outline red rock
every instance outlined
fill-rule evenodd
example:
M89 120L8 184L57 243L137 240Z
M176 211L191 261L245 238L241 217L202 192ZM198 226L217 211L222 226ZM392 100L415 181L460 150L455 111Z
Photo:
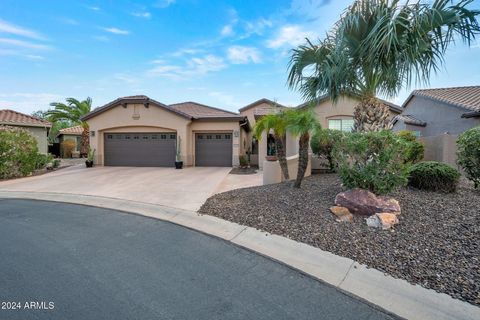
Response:
M337 217L336 221L339 222L352 222L353 220L353 216L347 208L338 206L332 206L330 209L331 212Z
M398 214L402 211L398 202L398 201L390 197L382 196L378 196L367 190L356 188L338 194L335 199L335 203L337 206L346 207L351 213L370 216L376 213L388 212Z

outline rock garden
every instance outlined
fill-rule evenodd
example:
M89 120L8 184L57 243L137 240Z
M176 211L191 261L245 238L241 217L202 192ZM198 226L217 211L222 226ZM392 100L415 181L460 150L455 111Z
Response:
M199 212L287 237L354 260L390 275L427 288L442 292L475 305L480 305L480 192L478 188L478 162L480 158L480 128L475 128L460 137L458 159L465 176L450 165L428 161L422 163L423 147L410 133L394 134L390 132L359 134L348 134L340 138L335 134L336 147L328 148L335 173L316 174L304 179L301 188L294 188L292 181L269 185L235 190L213 196L202 207ZM312 150L319 152L315 145L318 137L312 137ZM472 144L477 147L472 155Z

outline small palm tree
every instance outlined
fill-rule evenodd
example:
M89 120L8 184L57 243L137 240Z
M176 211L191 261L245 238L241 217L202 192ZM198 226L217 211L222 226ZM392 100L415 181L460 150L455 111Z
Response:
M53 102L49 104L56 108L48 111L47 114L49 120L53 122L58 121L68 121L74 125L81 125L83 128L81 144L80 154L85 156L88 154L89 146L89 128L87 123L81 120L82 117L91 111L92 104L92 100L89 96L86 100L80 101L76 99L72 98L67 98L66 101L68 103Z
M299 89L306 100L314 100L326 93L335 102L342 96L357 97L360 101L354 112L355 123L354 128L358 131L376 131L389 127L389 109L375 96L380 95L395 97L404 86L409 87L412 82L427 84L432 72L438 72L443 63L446 51L459 40L469 44L480 32L478 17L480 11L466 8L474 1L470 0L451 1L447 0L436 0L432 3L416 1L384 0L356 0L346 11L325 39L315 45L307 39L307 44L294 49L290 60L288 81L289 87Z
M284 143L286 136L286 125L287 125L284 111L279 113L269 114L264 116L257 121L254 130L254 134L257 139L260 140L263 132L269 133L272 129L275 141L276 151L277 155L284 179L288 181L289 179L289 175Z
M300 188L303 179L308 165L308 156L310 136L317 134L321 127L321 126L312 108L308 108L305 110L301 110L295 109L286 111L285 114L286 124L287 122L286 128L290 134L295 137L299 137L299 155L297 176L293 187Z

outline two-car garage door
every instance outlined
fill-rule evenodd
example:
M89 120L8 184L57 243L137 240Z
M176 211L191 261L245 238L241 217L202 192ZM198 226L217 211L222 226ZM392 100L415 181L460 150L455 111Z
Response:
M104 138L105 166L123 166L156 167L173 167L175 161L176 133L105 133Z

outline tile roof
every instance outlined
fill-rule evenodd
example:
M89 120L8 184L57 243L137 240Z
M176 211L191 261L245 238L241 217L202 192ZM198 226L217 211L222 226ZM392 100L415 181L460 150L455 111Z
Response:
M258 105L263 104L261 103L266 103L270 105L275 105L283 108L287 108L287 107L276 102L266 98L262 98L246 106L239 109L240 112L246 111L247 110Z
M223 118L237 118L241 117L239 114L232 112L213 107L194 102L188 101L190 102L185 102L173 104L168 106L170 108L174 110L179 111L188 115L195 119Z
M83 127L79 125L78 126L74 126L72 127L66 128L59 130L59 135L64 134L77 135L81 135L83 131Z
M51 123L45 120L32 116L8 109L3 109L5 110L0 110L0 124L9 125L31 126L46 127L51 127Z
M414 125L419 126L425 127L427 124L426 122L414 117L414 116L406 114L396 115L392 120L392 123L394 123L400 120L401 121L402 121L406 124Z
M404 104L404 107L414 95L426 97L449 104L460 107L464 108L471 111L480 111L480 86L467 86L463 87L439 88L431 89L427 89L417 90L413 91L409 98Z

